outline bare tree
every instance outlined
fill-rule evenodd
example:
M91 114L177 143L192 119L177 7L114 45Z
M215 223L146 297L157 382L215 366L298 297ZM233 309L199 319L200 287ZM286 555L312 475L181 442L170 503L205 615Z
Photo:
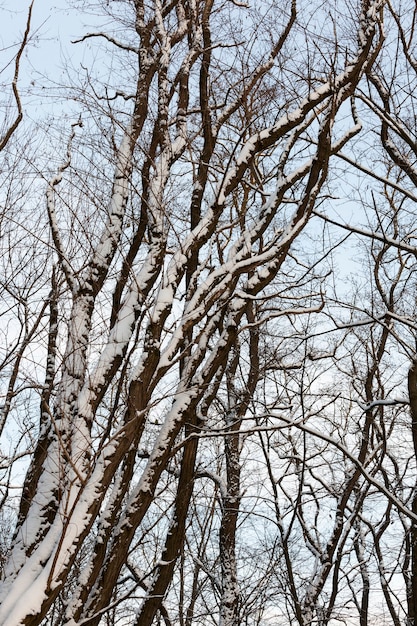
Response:
M32 443L31 461L22 488L15 529L2 573L0 624L81 623L96 624L115 615L144 626L160 618L168 625L178 618L170 593L184 562L193 561L192 593L179 620L190 625L198 621L199 583L203 575L219 598L216 609L224 626L238 625L252 610L239 580L239 520L250 514L242 504L242 480L250 475L250 433L296 428L296 450L289 450L280 487L298 490L286 530L277 502L274 511L294 612L300 624L330 619L339 585L344 546L353 532L356 552L361 554L360 509L371 485L389 491L373 477L380 465L367 443L368 419L357 457L331 432L321 434L351 465L337 494L314 473L321 450L306 444L320 434L302 421L319 410L304 399L305 378L300 386L287 372L306 372L297 355L307 345L304 336L293 349L296 359L285 372L287 398L293 402L302 390L296 409L288 402L282 418L267 373L286 370L273 362L279 348L263 345L270 362L261 363L259 337L277 318L296 328L296 320L320 312L324 307L323 277L300 251L318 205L328 193L330 161L361 131L354 95L367 78L375 82L373 70L383 43L383 0L365 0L343 7L346 30L325 17L318 3L295 2L276 7L262 2L255 8L229 0L174 0L170 2L133 0L100 5L105 17L103 31L85 34L76 45L92 45L106 60L81 72L70 93L77 111L53 174L45 164L36 167L48 181L44 206L50 229L42 275L37 283L38 318L20 341L6 390L7 421L19 414L25 388L16 389L17 373L24 379L25 362L43 363L43 381L32 383L27 401L33 412L34 390L39 394L39 421L25 430ZM336 516L324 541L311 526L303 496L307 493L321 518L320 503L314 493L319 484L337 504ZM299 593L300 578L290 546L295 527L319 565ZM218 557L209 555L206 529L197 541L196 555L186 554L198 524L218 529ZM192 516L195 484L207 480L209 514ZM270 443L261 434L260 447L265 453L264 473L274 485ZM221 441L222 458L213 471L207 440ZM332 573L333 581L327 608L321 603ZM261 574L272 581L273 558ZM25 281L24 267L16 268L16 281ZM287 470L296 478L288 488L284 485ZM264 402L258 402L259 382L263 381ZM292 448L288 434L281 450ZM302 363L315 359L304 350Z

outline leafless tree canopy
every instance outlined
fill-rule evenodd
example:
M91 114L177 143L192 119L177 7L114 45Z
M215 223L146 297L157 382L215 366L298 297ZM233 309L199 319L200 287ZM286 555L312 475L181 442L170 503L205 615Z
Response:
M23 64L30 58L32 5L12 59L13 78L2 82L7 109L0 135L0 293L0 626L195 625L417 625L417 362L416 351L417 167L416 163L417 11L413 0L252 0L78 0L71 5L96 24L72 43L84 51L82 64L68 62L66 83L35 76L30 90L19 87ZM24 115L45 91L63 108L62 117Z

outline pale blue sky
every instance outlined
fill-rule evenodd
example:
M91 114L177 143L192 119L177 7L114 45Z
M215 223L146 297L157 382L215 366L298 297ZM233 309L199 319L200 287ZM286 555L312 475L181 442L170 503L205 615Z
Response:
M65 58L70 59L73 65L78 65L85 53L85 45L72 45L71 41L87 31L87 19L90 24L94 19L90 16L86 17L73 9L69 8L67 0L34 0L31 29L30 43L21 62L20 83L22 94L31 81L40 82L43 75L57 81L63 73L66 62ZM2 84L8 83L10 79L10 72L14 70L12 60L22 39L26 24L29 0L20 0L17 6L16 0L0 0L0 61L2 73Z

